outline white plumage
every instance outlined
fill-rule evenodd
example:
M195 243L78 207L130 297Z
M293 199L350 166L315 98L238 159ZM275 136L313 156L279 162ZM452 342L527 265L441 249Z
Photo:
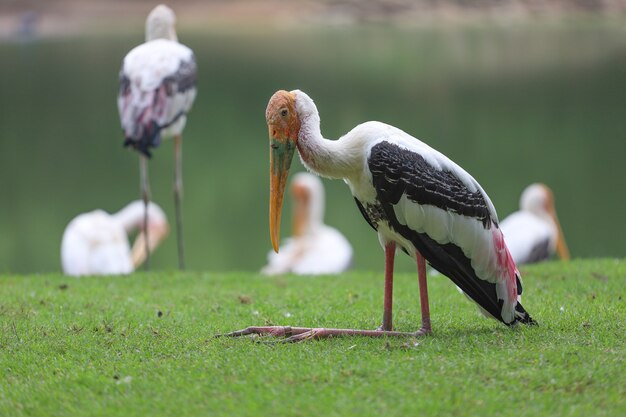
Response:
M371 121L359 125L336 141L322 139L325 147L332 148L333 159L326 157L317 158L312 162L301 157L303 164L321 175L333 178L343 178L354 196L361 202L375 204L378 196L372 181L372 175L368 166L368 161L373 147L382 142L392 143L408 151L418 153L436 170L450 171L472 192L479 192L484 198L491 217L497 221L497 214L491 201L482 188L473 177L444 155L398 128L379 122ZM430 205L421 205L409 200L405 194L393 208L400 222L411 227L415 231L427 234L440 244L456 243L472 261L472 265L479 271L482 278L490 282L503 281L507 272L500 271L495 254L491 249L494 247L493 234L484 230L479 221ZM296 101L299 114L305 115L301 130L315 132L314 126L318 126L318 131L312 134L322 136L319 132L319 117L312 101L305 93L297 90ZM413 257L416 250L413 244L393 230L384 226L378 232L381 245L390 241L397 241ZM312 153L319 152L318 145L312 140L299 142L301 146Z
M344 179L355 198L364 204L377 205L379 194L374 186L368 162L373 147L383 142L388 142L405 150L421 155L434 170L451 172L470 192L477 192L482 195L491 219L498 223L497 214L491 201L477 181L468 173L444 155L398 128L379 122L372 121L360 124L336 141L323 139L319 130L319 117L313 101L303 92L296 90L296 106L302 124L299 142L299 148L302 162L309 169L323 176ZM399 222L416 232L425 234L440 245L453 244L459 247L470 261L476 277L496 285L497 298L503 301L500 316L506 324L515 321L515 307L517 303L516 280L519 274L504 244L501 231L493 223L486 229L479 220L431 205L418 204L404 195L392 207ZM384 248L389 242L395 242L414 258L418 250L412 242L384 221L377 225L379 241ZM307 155L321 155L313 159L307 159Z
M142 201L134 201L115 214L110 214L100 209L79 215L70 221L64 232L61 245L61 255L62 267L65 274L73 276L127 274L133 272L145 259L145 250L144 235L141 231L143 224L144 207ZM165 214L156 204L152 203L148 206L149 214L149 244L152 250L166 237L169 228ZM131 251L127 236L136 230L141 230Z
M284 274L290 272L303 275L334 274L345 271L350 267L352 256L352 247L345 237L335 228L325 225L323 221L325 204L323 183L316 176L306 173L299 173L293 176L291 184L293 207L293 230L292 235L280 248L278 253L271 251L268 255L268 263L261 272L268 275Z
M124 58L120 74L120 90L118 96L118 106L121 124L127 140L126 144L134 147L140 151L149 154L149 148L159 146L161 138L174 137L181 134L186 124L186 116L193 104L197 91L195 86L196 76L196 65L193 50L178 42L174 29L175 17L172 10L162 5L156 7L149 15L146 25L146 42L133 48Z
M492 250L494 246L493 233L484 229L480 221L431 205L418 204L405 194L393 206L394 212L400 223L419 233L424 233L440 244L453 243L460 247L469 259L480 277L490 282L498 282L507 279L508 271L502 271L497 261L497 254ZM367 161L374 146L382 142L392 143L407 151L414 152L422 156L430 166L437 170L451 172L472 192L479 192L487 204L490 216L497 221L497 215L492 203L482 188L473 177L444 155L401 130L381 122L367 122L356 127L337 141L349 141L359 143L361 148L360 152L366 157L362 166L357 166L356 175L345 179L353 194L362 203L376 204L377 192L372 182ZM385 242L396 241L413 257L417 248L398 232L384 226L378 231L380 243L384 246Z
M196 96L197 69L194 55L191 49L179 43L175 30L175 14L168 6L160 5L152 10L146 21L146 42L132 49L123 60L117 101L121 124L125 137L124 146L130 146L140 152L140 165L142 197L146 205L150 198L147 161L151 154L151 149L159 146L163 138L174 137L175 170L174 175L174 191L179 267L184 270L184 250L182 230L182 134L187 118Z
M162 138L170 138L183 132L186 121L186 115L192 107L196 94L196 88L190 88L184 91L172 93L167 90L173 88L167 84L172 82L184 63L193 61L193 52L187 47L174 41L163 39L156 39L133 48L124 59L122 74L129 79L129 89L126 93L118 96L118 105L122 127L127 137L141 138L144 133L144 129L150 129L152 123L161 128L160 134ZM158 146L159 142L153 145Z
M536 183L527 187L523 192L520 198L520 210L509 215L502 221L501 226L508 247L516 263L523 264L538 262L545 260L557 254L562 259L569 260L569 252L563 236L555 208L552 190L544 184Z
M377 232L379 240L386 253L386 312L390 313L393 258L396 247L417 259L423 306L423 332L430 332L424 258L434 267L449 278L493 317L507 324L533 322L517 299L522 290L520 274L506 246L494 206L484 190L472 176L444 155L398 128L376 121L360 124L337 140L327 140L321 135L319 114L312 99L302 91L277 91L270 101L266 114L270 134L272 179L271 183L270 226L274 242L276 225L280 225L280 217L275 217L283 201L273 196L281 193L293 150L296 146L302 162L307 168L320 176L343 179L349 187L363 216ZM383 328L389 330L391 320L383 320Z

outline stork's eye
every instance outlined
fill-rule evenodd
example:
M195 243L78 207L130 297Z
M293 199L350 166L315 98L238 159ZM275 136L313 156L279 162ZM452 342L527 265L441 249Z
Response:
M284 108L280 111L281 118L282 117L287 117L289 112L288 113L288 109Z

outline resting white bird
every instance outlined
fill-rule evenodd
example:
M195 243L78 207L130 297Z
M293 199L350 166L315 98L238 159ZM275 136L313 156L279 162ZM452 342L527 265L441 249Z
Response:
M324 224L324 211L325 207L324 188L320 178L311 174L302 172L294 175L291 184L291 190L293 205L293 227L292 236L280 248L278 253L271 251L268 256L268 263L261 272L268 275L281 274L291 272L304 275L331 274L343 272L350 267L352 256L352 247L345 237L336 229Z
M138 200L129 204L117 213L110 214L102 210L96 210L78 215L69 223L64 232L61 247L61 260L64 273L71 276L127 274L132 272L146 260L146 245L152 251L159 245L168 234L169 228L166 216L159 206L153 203L149 203L148 210L149 214L148 233L145 233L143 221L144 217L144 207L142 201ZM136 230L139 230L131 251L128 235Z
M159 146L162 138L174 137L175 164L174 189L179 267L184 270L184 254L182 229L182 132L186 123L186 115L190 110L196 96L196 86L197 70L195 58L192 50L177 41L174 12L166 6L158 5L149 15L146 22L146 42L132 49L124 59L120 73L120 83L118 97L118 106L121 123L125 136L124 146L130 146L140 152L140 162L142 197L146 205L150 198L147 159L151 156L150 149Z
M523 192L520 199L520 210L511 214L500 223L509 250L517 265L538 262L548 259L556 253L561 259L566 260L570 258L569 252L555 209L553 193L551 189L544 184L536 183L527 187Z

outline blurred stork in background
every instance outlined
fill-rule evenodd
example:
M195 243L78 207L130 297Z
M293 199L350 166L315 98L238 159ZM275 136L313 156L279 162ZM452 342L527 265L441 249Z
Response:
M145 261L148 253L146 247L152 252L168 235L169 227L166 216L160 207L150 201L148 208L148 216L149 222L146 229L144 223L144 204L140 199L129 204L117 213L110 214L100 209L78 215L69 223L64 232L61 247L61 257L63 272L71 276L127 274L132 272ZM136 230L140 231L136 238L131 251L128 239L128 235Z
M570 255L555 209L553 191L546 184L535 183L525 188L520 198L520 210L511 214L501 222L501 227L504 234L505 240L513 258L518 265L543 261L551 257L556 253L562 260L568 260Z
M147 160L151 155L150 149L158 146L164 138L173 137L175 158L174 191L179 267L185 269L182 216L182 132L186 123L186 115L190 110L196 96L196 86L197 70L195 58L192 50L178 42L175 30L175 16L172 10L164 5L159 5L151 11L146 22L146 42L132 49L124 58L120 74L120 81L118 97L118 107L122 126L125 136L124 146L129 146L140 152L140 165L142 197L148 214L147 206L150 199ZM149 223L147 217L143 223Z
M290 272L303 275L332 274L341 273L349 268L352 260L352 247L345 237L337 230L324 224L325 197L323 183L317 176L304 172L294 175L291 184L291 190L293 205L293 217L292 236L280 248L278 253L271 251L268 256L268 263L261 272L268 275L282 274Z

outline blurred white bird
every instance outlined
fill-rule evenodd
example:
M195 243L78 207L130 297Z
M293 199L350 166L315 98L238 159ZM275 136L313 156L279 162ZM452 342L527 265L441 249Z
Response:
M524 264L538 262L552 257L556 253L562 260L568 260L570 256L555 209L553 193L551 189L542 183L535 183L527 187L523 192L520 199L520 210L511 214L500 223L509 250L516 264Z
M184 269L184 254L182 232L182 132L186 123L186 116L193 104L196 94L197 67L193 51L178 42L175 30L175 13L165 5L159 5L152 10L146 21L146 42L132 49L124 58L120 74L120 83L118 97L118 106L121 123L125 136L124 145L132 147L141 153L140 158L142 197L146 205L150 198L147 159L151 156L150 149L159 146L162 138L174 137L175 165L174 188L179 264L180 269Z
M291 189L293 205L293 236L287 240L277 253L271 250L268 256L268 264L260 271L267 275L283 274L291 272L297 274L308 275L341 273L350 267L353 253L351 245L339 231L323 223L325 201L323 184L317 176L302 172L294 175L291 184Z
M144 229L144 206L142 201L138 200L129 204L117 213L110 214L100 209L78 215L69 223L64 232L61 247L61 260L64 273L71 276L127 274L132 272L146 260L146 245L152 251L159 245L168 234L169 228L166 216L160 207L153 203L148 204L149 220L147 238ZM127 236L135 230L139 230L131 251Z

